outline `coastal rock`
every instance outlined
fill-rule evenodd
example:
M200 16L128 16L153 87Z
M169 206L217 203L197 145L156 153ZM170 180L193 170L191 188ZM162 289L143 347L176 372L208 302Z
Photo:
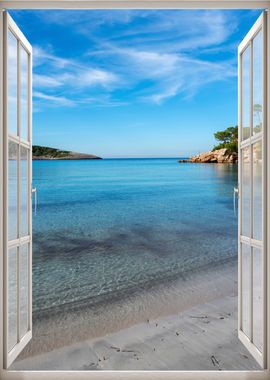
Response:
M178 160L178 162L183 163L181 162L200 163L235 163L238 161L238 157L237 153L230 153L227 148L223 148L213 151L205 152L187 159L182 160Z

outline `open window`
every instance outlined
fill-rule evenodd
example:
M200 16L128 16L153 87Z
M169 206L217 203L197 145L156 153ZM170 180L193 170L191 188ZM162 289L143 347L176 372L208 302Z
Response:
M239 68L239 191L239 257L238 261L239 273L239 293L239 308L238 312L239 324L238 332L239 338L264 369L266 365L266 234L265 230L266 206L266 148L265 144L266 134L266 13L264 12L257 21L241 43L238 50Z
M5 12L4 19L4 73L5 77L4 86L4 197L4 366L8 368L32 337L31 281L32 251L31 200L31 163L32 159L31 154L31 69L32 49L28 42L9 15Z
M32 216L32 177L31 168L32 154L31 150L32 142L31 126L32 102L31 86L32 70L32 50L30 45L9 15L5 12L4 19L4 191L4 367L8 368L31 339L32 335ZM238 330L239 338L264 369L266 366L266 251L266 137L266 39L266 13L263 13L239 46L239 186L239 326Z

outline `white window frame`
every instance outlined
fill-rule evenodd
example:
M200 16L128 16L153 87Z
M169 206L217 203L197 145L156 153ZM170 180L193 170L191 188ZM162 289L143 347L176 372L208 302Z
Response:
M27 148L28 160L28 187L27 202L28 208L27 212L28 216L28 226L29 230L27 235L21 237L19 234L15 239L9 241L7 230L3 232L7 235L4 239L4 252L7 251L6 258L4 255L4 273L3 280L7 285L9 248L13 247L17 249L17 261L21 254L18 255L18 248L27 245L28 249L28 263L27 267L28 287L28 292L27 297L28 301L27 322L27 332L21 336L20 331L20 284L17 288L17 316L17 342L12 349L8 352L8 331L4 331L4 364L6 369L13 362L22 350L32 338L32 214L31 209L32 195L32 148L31 144L32 138L32 103L30 99L32 99L32 47L7 12L4 17L4 39L7 39L8 32L13 34L17 44L17 87L18 99L20 99L20 72L21 56L20 52L22 48L27 54L27 68L28 74L27 85L28 89L27 94L28 109L27 132L27 139L22 138L20 134L16 135L10 134L7 128L4 128L4 147L4 155L6 158L6 168L3 170L5 177L8 177L8 145L9 141L15 143L18 150L18 163L20 168L20 152L21 147ZM6 309L8 309L8 289L4 286L4 304ZM4 99L3 105L8 104L7 88L4 84L4 91L3 95ZM8 310L4 310L4 326L8 326ZM4 75L7 75L8 67L8 57L5 57L4 70ZM6 206L8 203L8 192L6 187L3 195ZM20 226L20 205L17 211L17 222ZM17 177L18 183L18 194L20 194L20 181ZM20 283L20 273L17 272L18 279L17 282ZM17 106L18 115L20 115L20 106ZM3 117L7 119L7 115L3 111ZM20 120L16 128L20 127ZM20 169L18 170L18 178L19 176Z
M270 25L270 0L265 1L249 0L170 0L166 1L162 0L73 0L8 0L0 2L0 122L0 238L0 378L3 380L36 379L40 380L47 379L63 380L76 379L126 380L130 379L135 380L183 380L181 379L189 380L198 379L202 380L225 379L242 379L259 380L270 379L270 350L268 350L267 357L266 370L258 371L12 371L3 369L3 314L4 310L3 287L3 276L4 272L3 251L3 185L4 181L3 174L3 82L4 78L3 69L3 10L14 9L268 9L267 16L267 24ZM265 338L270 348L270 201L267 204L267 224L266 228L267 234L267 279L267 327L265 333ZM270 122L270 47L268 45L267 56L267 124L269 130ZM267 166L267 199L270 200L270 155L268 153L266 162ZM267 153L270 152L270 134L268 130L266 138ZM267 33L268 40L270 43L270 27L268 26Z
M244 236L242 232L242 180L242 149L249 148L251 160L253 159L253 155L252 150L255 143L263 142L262 150L263 154L262 177L262 206L263 208L266 200L265 194L266 186L264 186L265 178L267 178L265 171L266 167L265 163L267 158L266 153L267 151L266 146L265 131L267 124L265 113L267 106L265 102L267 98L265 81L266 81L266 63L265 59L267 36L266 37L267 27L267 12L263 12L259 17L238 47L238 135L239 145L238 149L239 187L238 239L238 332L238 336L240 340L264 369L266 365L267 342L264 332L266 329L266 309L267 305L264 291L266 274L266 264L265 259L266 255L265 238L266 217L264 216L262 222L262 236L260 240L256 240L252 237ZM250 268L249 278L250 284L250 296L251 298L249 314L249 324L250 336L249 338L243 330L243 318L242 277L243 272L242 265L242 246L244 245L250 249L257 248L261 250L262 268L262 292L263 290L262 298L264 301L262 304L262 317L263 321L262 326L263 337L261 351L257 348L253 341L253 269ZM254 73L253 68L253 45L255 37L260 30L262 34L262 51L263 59L262 84L263 104L262 131L254 135L253 130L253 77ZM243 107L242 103L243 95L243 75L242 71L243 59L243 54L248 46L252 51L251 55L250 76L249 80L250 84L250 128L252 132L248 138L242 139L243 121L242 123L243 113ZM250 170L249 172L251 184L250 211L250 236L253 236L253 215L254 207L252 178L253 174L252 163L250 163Z

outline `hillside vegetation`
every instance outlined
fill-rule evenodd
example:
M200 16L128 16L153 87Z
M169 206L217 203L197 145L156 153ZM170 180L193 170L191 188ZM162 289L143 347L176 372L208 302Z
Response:
M91 154L89 154L79 153L70 151L62 150L54 148L36 145L33 145L32 149L33 155L33 160L58 160L85 159L99 159L101 158Z
M226 129L223 131L221 131L214 133L214 136L217 141L219 141L219 144L215 146L214 147L212 151L215 151L221 149L227 149L228 153L232 154L234 153L238 153L238 126L233 126L235 127L230 127Z

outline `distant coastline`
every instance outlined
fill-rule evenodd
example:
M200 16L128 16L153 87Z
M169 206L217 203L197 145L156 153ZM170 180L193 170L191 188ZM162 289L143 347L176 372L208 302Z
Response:
M35 160L74 160L97 159L101 159L103 158L90 154L80 153L71 151L67 151L54 148L36 145L33 145L32 150L33 154L32 159Z

